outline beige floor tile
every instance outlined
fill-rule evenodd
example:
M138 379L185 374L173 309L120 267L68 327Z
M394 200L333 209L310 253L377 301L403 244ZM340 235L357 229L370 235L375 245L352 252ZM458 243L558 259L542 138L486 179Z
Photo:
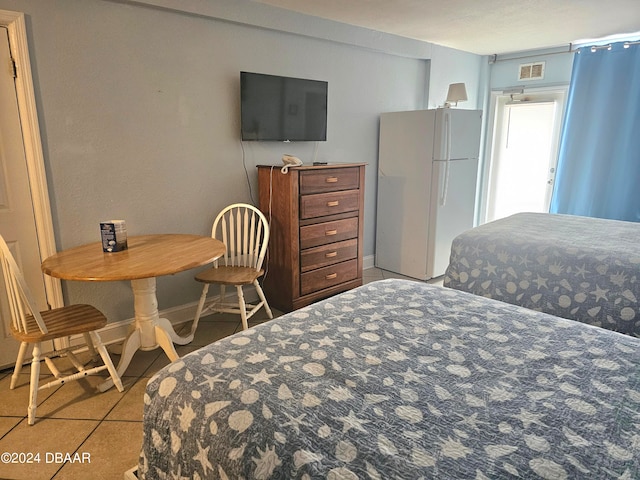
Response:
M127 387L126 392L105 418L105 420L132 421L142 421L143 409L143 398L146 386L149 379L148 377L142 377L137 379L133 384Z
M86 453L90 455L91 463L81 463L65 464L53 479L59 480L82 480L91 479L118 480L123 478L124 472L137 464L142 442L142 424L138 422L105 421L100 424L79 449L79 453Z
M382 278L398 278L404 280L412 280L415 282L420 282L423 280L420 280L393 272L391 272L388 270L384 270L376 269L382 274ZM444 278L444 275L439 277L433 278L426 281L426 283L430 283L436 285L441 285Z
M157 373L161 369L169 364L170 362L167 356L163 354L164 355L159 356L156 361L151 364L148 369L144 372L143 377L148 379ZM189 353L202 348L202 346L191 344L180 346L176 346L176 351L179 357L181 357Z
M214 314L202 318L199 323L194 339L191 343L181 346L176 344L176 350L179 356L183 356L187 354L217 341L241 330L241 321L238 315L228 314ZM155 361L144 371L143 376L149 378L162 368L170 363L164 352L157 357ZM250 318L249 325L250 327L270 320L265 311L262 309ZM178 334L184 336L190 332L191 328L191 322L188 322L178 329ZM272 312L274 318L283 314L279 310L273 309Z
M202 328L199 327L196 333L196 337L193 343L201 345L206 345L232 334L242 330L242 323L239 314L221 313L214 313L200 320L201 327L205 321L213 324ZM259 324L270 320L264 308L261 308L258 312L251 317L248 322L250 326ZM277 318L284 313L272 307L271 309L273 318ZM183 335L190 331L191 325L189 321L185 326L182 332ZM229 327L230 324L233 328Z
M260 317L258 316L250 318L248 322L250 328L257 325L268 322L273 319L270 319L265 315L264 317ZM273 318L277 318L283 314L283 313L277 310L273 309L272 310ZM240 325L237 331L241 331L242 329L241 325Z
M19 423L22 421L23 417L0 417L0 439Z
M113 388L103 393L97 392L97 386L105 379L99 376L91 376L66 384L60 388L38 407L37 415L41 418L57 418L102 420L121 399L124 394Z
M371 268L363 270L363 282L366 283L377 280L380 280L384 278L382 270L377 268Z
M384 279L402 279L420 282L422 281L411 277L410 277L386 270L384 270L377 268L372 268L363 271L363 283L369 283L373 281ZM428 283L438 285L442 285L444 276L440 276L426 281Z
M73 454L97 427L98 422L89 420L73 420L39 419L32 427L24 420L0 440L0 452L29 452L40 455L40 462L28 464L2 464L0 477L18 480L43 480L52 478L63 465L56 462L55 451L64 454Z
M149 351L144 351L140 350L136 351L129 365L124 373L125 376L135 377L139 377L143 375L150 365L154 363L161 355L164 356L164 352L161 348L157 348ZM116 368L121 357L119 355L112 355Z
M11 391L10 387L11 375L6 376L0 380L0 416L26 416L29 402L29 387L30 379L29 368L25 368L20 375L15 388ZM38 391L37 405L40 407L45 400L62 387L58 386ZM48 379L44 375L40 377L41 381Z
M248 321L249 328L264 323L266 323L272 319L266 318L260 318L256 319L252 318ZM241 331L242 330L241 326L240 326L237 331ZM277 317L274 311L274 318L278 318Z
M232 334L240 328L240 323L239 316L236 321L216 320L224 315L213 315L200 320L198 327L195 334L194 339L189 345L197 346L199 347L207 345ZM181 332L182 336L191 330L191 322L187 323L184 328Z
M393 272L388 271L386 270L382 270L384 279L399 279L410 280L419 282L420 280Z

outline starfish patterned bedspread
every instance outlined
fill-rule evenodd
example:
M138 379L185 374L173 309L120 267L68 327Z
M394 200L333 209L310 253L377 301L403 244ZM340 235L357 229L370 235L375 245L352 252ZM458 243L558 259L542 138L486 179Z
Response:
M144 438L137 475L146 479L414 479L426 478L487 480L508 478L551 479L640 479L640 339L455 290L404 280L381 280L349 291L221 340L176 360L150 379L144 399Z
M444 278L445 286L601 327L640 337L640 223L619 221L566 215L535 213L521 213L468 230L453 240L449 265Z

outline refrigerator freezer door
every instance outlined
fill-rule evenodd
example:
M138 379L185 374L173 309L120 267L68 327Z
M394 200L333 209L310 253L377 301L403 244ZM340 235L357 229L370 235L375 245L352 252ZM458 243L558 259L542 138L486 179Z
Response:
M479 158L481 122L482 111L478 110L466 110L447 108L436 109L435 136L433 155L434 160L445 160L447 157L447 151L449 142L447 138L447 125L449 125L450 131L450 159Z
M430 204L432 225L429 231L429 251L427 255L427 279L443 275L448 265L452 241L456 236L473 227L478 162L477 158L468 160L454 160L450 162L449 181L447 199L445 205L440 205L439 196L443 186L446 162L442 161L434 162L431 192L432 196Z

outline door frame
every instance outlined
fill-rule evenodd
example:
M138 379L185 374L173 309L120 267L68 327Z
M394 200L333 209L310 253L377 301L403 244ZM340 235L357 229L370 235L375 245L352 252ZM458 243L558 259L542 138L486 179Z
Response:
M52 217L41 138L34 92L24 13L4 10L0 10L0 25L8 29L10 51L14 62L17 74L15 80L21 127L26 160L27 164L31 196L41 261L56 252L56 248ZM44 280L47 302L51 308L58 308L64 305L60 280L44 274Z
M476 225L486 224L489 194L488 190L490 182L491 170L491 165L494 152L494 140L498 117L497 114L498 98L512 93L509 88L501 88L490 91L490 98L489 113L487 117L485 142L484 151L484 160L481 166L481 173L477 200L476 217ZM562 92L564 96L564 101L562 106L562 110L559 114L561 130L567 106L569 84L557 84L537 87L512 87L516 89L522 88L524 92L513 95L543 95L546 93L553 93ZM558 143L555 148L559 148L559 142L560 138L558 138ZM560 130L559 135L563 134Z

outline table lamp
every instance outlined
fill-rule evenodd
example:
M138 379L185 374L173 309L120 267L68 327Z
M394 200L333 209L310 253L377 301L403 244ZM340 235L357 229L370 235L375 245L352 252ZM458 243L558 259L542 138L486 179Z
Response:
M452 103L455 102L455 106L457 106L458 102L467 100L467 95L465 85L464 83L454 83L449 85L448 92L445 104L445 107L451 107Z

